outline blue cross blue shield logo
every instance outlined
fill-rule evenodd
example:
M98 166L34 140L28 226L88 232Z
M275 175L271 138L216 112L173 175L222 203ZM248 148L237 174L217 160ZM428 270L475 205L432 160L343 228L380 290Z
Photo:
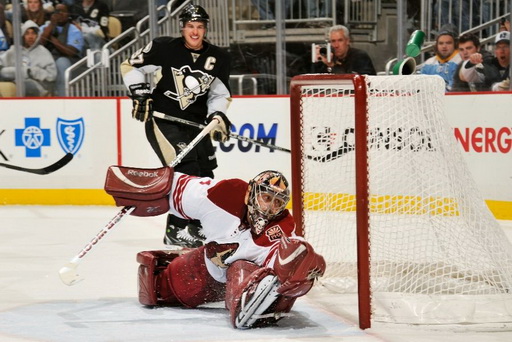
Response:
M15 146L24 146L26 153L26 157L41 157L42 153L41 152L42 147L46 146L50 146L50 129L42 128L40 124L40 118L25 118L25 128L19 129L15 129Z
M85 127L83 117L75 120L66 120L59 118L57 120L57 134L59 143L62 148L65 152L69 152L75 154L80 148L84 139Z

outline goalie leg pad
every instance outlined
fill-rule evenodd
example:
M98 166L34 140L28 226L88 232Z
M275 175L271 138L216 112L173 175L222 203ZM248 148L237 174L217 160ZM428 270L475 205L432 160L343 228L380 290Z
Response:
M274 324L286 314L290 311L296 298L287 298L282 296L277 293L277 289L280 285L277 278L274 274L272 269L268 268L262 268L250 262L244 261L237 261L230 266L227 275L227 282L226 307L230 312L230 316L233 327L240 329L245 329L258 327L262 327Z
M238 260L229 266L227 273L225 304L227 311L235 308L240 298L242 292L246 285L246 280L250 277L253 272L257 271L260 267L254 263L244 260Z
M186 307L194 308L201 304L223 300L225 296L225 285L212 278L205 265L204 246L183 254L173 260L169 265L162 273L162 278L165 283L161 286L168 293L174 294L179 301Z
M180 251L173 252L167 251L160 251L144 251L138 253L136 259L139 264L138 273L138 290L139 302L144 305L152 306L166 304L180 304L173 296L168 296L164 299L161 295L161 287L160 274L166 269L170 262L184 252Z

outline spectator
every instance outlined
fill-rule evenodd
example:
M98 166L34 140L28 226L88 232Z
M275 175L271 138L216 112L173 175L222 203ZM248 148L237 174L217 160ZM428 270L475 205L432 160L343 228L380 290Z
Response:
M453 24L443 26L436 38L434 49L435 55L425 61L420 67L420 73L428 75L438 75L442 77L446 84L446 91L451 91L453 84L455 71L462 60L461 55L457 52L458 45L456 29Z
M476 53L470 56L468 60L464 62L461 71L461 77L469 82L480 83L485 90L500 91L509 90L510 45L510 32L506 31L502 31L496 35L495 42L494 57L485 59L480 53Z
M66 4L61 3L57 5L55 10L51 17L49 22L41 27L41 43L50 50L56 62L57 68L57 77L55 91L55 96L65 96L65 73L66 69L79 60L83 53L84 43L82 32L71 21L69 14L69 10Z
M22 26L21 30L23 45L21 53L21 58L23 69L25 91L25 95L34 97L45 96L49 94L57 75L57 70L55 62L50 52L43 46L39 44L38 38L39 26L31 20L27 20ZM0 80L5 81L14 81L16 77L16 62L17 58L14 44L8 51L0 56Z
M369 55L364 51L350 46L350 34L348 28L342 25L335 25L329 29L329 42L333 50L331 54L331 58L330 62L326 54L321 53L321 48L317 45L315 53L315 60L319 60L313 66L314 72L319 73L325 73L344 74L355 73L360 74L377 75L372 61Z
M108 24L110 12L107 4L101 0L76 0L74 5L71 9L72 16L75 20L79 24L83 34L85 42L85 49L100 50L106 42L108 38Z
M459 48L459 53L463 61L468 60L471 55L478 52L482 54L484 58L492 58L492 55L488 51L484 50L480 52L480 42L479 37L472 33L467 33L460 36L458 44ZM469 83L465 81L461 80L460 73L463 63L460 63L457 68L454 75L454 80L451 92L458 92L481 91L480 84L476 83Z
M49 19L51 14L54 10L52 3L48 2L47 1L45 10L45 3L41 0L27 0L26 4L22 11L22 23L28 20L32 20L34 22L39 26L44 25Z

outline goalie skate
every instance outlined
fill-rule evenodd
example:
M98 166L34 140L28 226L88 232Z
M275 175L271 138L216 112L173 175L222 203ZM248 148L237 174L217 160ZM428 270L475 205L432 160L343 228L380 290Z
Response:
M171 222L177 218L169 218L168 221L166 231L164 238L164 243L167 249L195 248L202 246L204 243L205 236L202 232L202 228L199 223L197 224L193 221L187 222L184 226L180 226L177 221Z
M277 291L279 284L277 277L272 275L268 275L261 280L251 298L247 299L250 294L247 291L242 294L240 306L241 305L240 311L235 320L235 327L239 329L251 329L258 319L271 318L275 318L277 319L282 316L280 313L270 313L264 314L267 309L280 297Z

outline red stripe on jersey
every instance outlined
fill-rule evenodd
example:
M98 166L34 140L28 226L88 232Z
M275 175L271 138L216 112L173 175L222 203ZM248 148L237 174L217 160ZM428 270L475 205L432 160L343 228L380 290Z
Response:
M177 211L185 218L190 220L191 218L189 217L184 213L182 204L183 192L187 185L192 179L197 178L197 177L185 175L181 175L177 180L173 195L173 205L176 210Z

